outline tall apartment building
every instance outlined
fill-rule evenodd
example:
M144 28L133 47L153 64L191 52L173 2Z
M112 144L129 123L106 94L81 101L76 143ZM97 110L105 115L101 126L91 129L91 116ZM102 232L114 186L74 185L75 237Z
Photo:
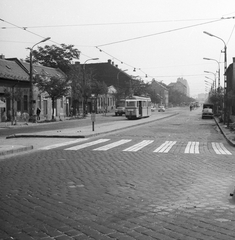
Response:
M185 87L186 90L186 94L185 92L186 96L190 97L190 90L187 80L182 78L178 78L177 81L178 82L182 83L186 88Z

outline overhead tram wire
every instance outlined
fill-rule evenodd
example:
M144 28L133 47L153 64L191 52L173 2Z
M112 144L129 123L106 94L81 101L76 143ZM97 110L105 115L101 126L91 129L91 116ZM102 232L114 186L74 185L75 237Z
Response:
M31 31L27 30L27 27L22 27L18 26L15 24L9 22L0 18L0 21L5 22L8 24L9 24L15 27L25 31L39 37L44 39L45 37L41 35L35 33ZM88 58L92 58L93 57L83 54L80 50L80 54ZM61 44L52 40L48 40L51 42L57 45L61 45Z
M36 26L32 26L24 27L25 29L32 28L57 28L70 27L74 27L99 26L119 25L124 25L141 24L148 24L161 23L174 22L178 22L195 21L200 21L211 20L215 18L210 18L212 19L187 19L171 20L167 20L149 21L131 22L123 22L105 23L94 23L76 24L56 25L50 25ZM2 29L6 29L11 27L2 27ZM17 27L16 25L15 27Z
M228 17L226 18L222 18L215 20L207 22L196 24L188 26L177 28L161 32L145 35L137 37L121 40L104 44L97 45L96 47L101 47L116 44L140 39L154 36L168 33L182 30L186 29L200 26L213 23L216 22L229 19L235 19L235 17Z

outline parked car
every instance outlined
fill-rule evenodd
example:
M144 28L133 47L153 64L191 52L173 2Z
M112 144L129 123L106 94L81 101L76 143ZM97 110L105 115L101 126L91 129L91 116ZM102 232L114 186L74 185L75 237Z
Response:
M156 107L152 106L151 108L151 112L154 112L156 109Z
M202 119L205 118L212 118L214 117L213 110L214 106L213 104L205 103L204 105L203 103L202 115Z
M165 112L165 107L163 106L159 106L158 111L159 112Z

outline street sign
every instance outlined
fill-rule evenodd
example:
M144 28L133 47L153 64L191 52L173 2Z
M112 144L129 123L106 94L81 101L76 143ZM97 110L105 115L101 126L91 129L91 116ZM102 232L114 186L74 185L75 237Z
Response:
M95 122L96 114L95 113L91 113L91 121L94 122Z

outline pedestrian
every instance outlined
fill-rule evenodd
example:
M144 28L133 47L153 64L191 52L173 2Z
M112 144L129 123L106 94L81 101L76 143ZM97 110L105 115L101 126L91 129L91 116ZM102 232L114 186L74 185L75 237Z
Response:
M38 107L36 112L37 114L37 120L40 120L40 115L41 109L39 108Z
M2 121L5 122L5 123L7 127L7 117L5 109L2 116Z

